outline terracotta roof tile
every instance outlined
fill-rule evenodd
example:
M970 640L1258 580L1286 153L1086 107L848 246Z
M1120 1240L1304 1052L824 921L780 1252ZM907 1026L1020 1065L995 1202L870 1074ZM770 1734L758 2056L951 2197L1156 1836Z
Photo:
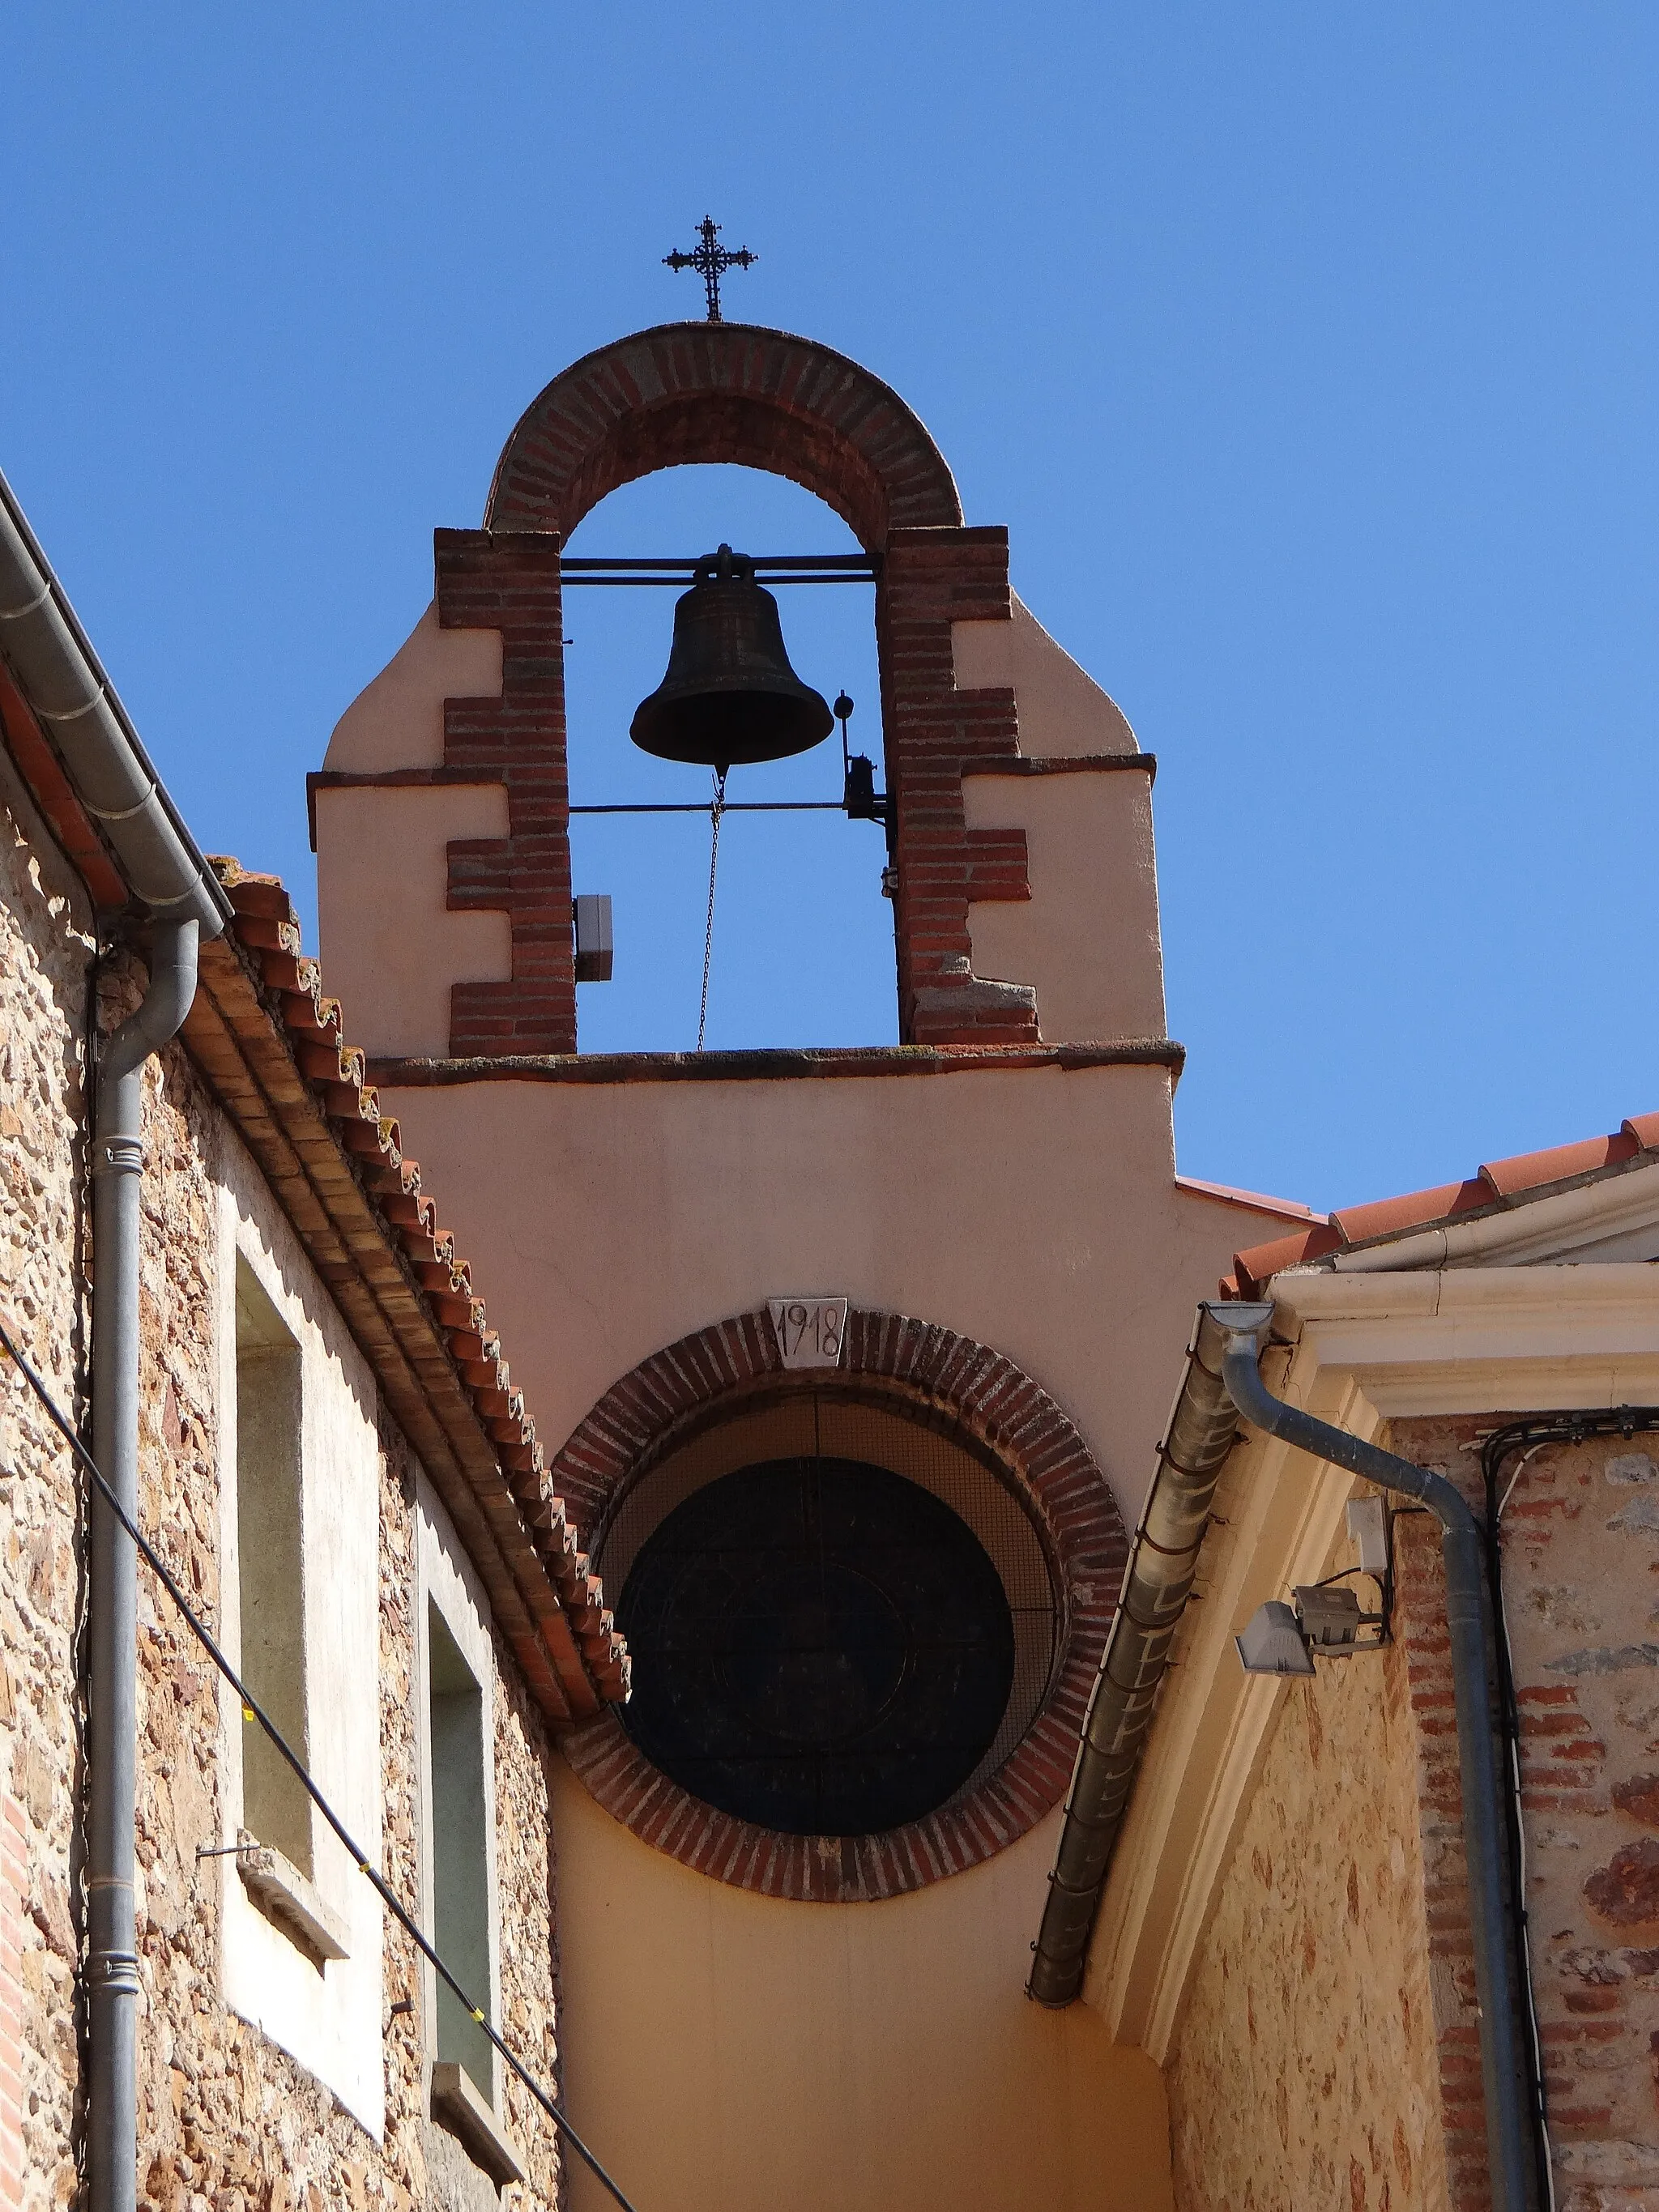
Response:
M1483 1164L1479 1174L1492 1192L1506 1197L1543 1185L1568 1180L1624 1163L1642 1149L1637 1139L1621 1131L1618 1135L1607 1136Z
M1486 1164L1472 1179L1334 1212L1327 1228L1265 1242L1235 1255L1235 1274L1221 1280L1221 1296L1233 1298L1255 1297L1276 1272L1339 1251L1364 1246L1484 1210L1496 1212L1551 1190L1651 1163L1659 1152L1659 1112L1627 1118L1617 1133Z
M1398 1232L1469 1210L1472 1206L1491 1203L1492 1192L1478 1178L1338 1211L1330 1217L1347 1245Z
M236 912L233 931L201 950L201 987L183 1033L185 1045L259 1163L374 1370L388 1404L440 1492L489 1590L498 1620L550 1717L568 1723L628 1694L627 1650L546 1474L542 1445L470 1273L422 1185L419 1164L404 1156L397 1121L380 1115L362 1052L343 1040L340 1003L323 994L319 964L301 953L297 921L282 882L221 859L212 862Z
M1234 1255L1234 1265L1243 1296L1252 1296L1255 1286L1279 1270L1322 1256L1326 1253L1340 1248L1344 1241L1337 1229L1322 1221L1297 1233L1260 1244Z

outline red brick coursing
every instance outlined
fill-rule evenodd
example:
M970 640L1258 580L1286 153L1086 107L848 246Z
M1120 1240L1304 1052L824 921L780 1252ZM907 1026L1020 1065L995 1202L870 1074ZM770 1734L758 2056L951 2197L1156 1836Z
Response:
M1533 1985L1542 2052L1547 2126L1559 2212L1659 2212L1659 1881L1641 1880L1644 1866L1659 1863L1659 1646L1653 1643L1659 1512L1659 1442L1640 1434L1553 1446L1504 1462L1504 1586L1519 1709ZM1431 1956L1451 1973L1463 2018L1439 2025L1442 2100L1454 2212L1482 2212L1488 2198L1451 1687L1437 1545L1432 1522L1417 1516L1395 1522L1405 1628L1419 1730L1425 1895ZM1492 1416L1397 1423L1393 1446L1449 1475L1481 1512L1475 1443L1504 1419Z
M918 1888L987 1859L1025 1832L1058 1802L1070 1779L1079 1733L1127 1559L1127 1534L1108 1484L1074 1425L1043 1389L1001 1354L951 1331L904 1316L854 1309L848 1315L842 1367L806 1371L799 1382L874 1401L926 1425L944 1426L1000 1468L1032 1515L1043 1537L1066 1608L1059 1656L1044 1703L1027 1735L1000 1768L961 1801L897 1831L871 1837L792 1837L738 1821L687 1794L642 1757L616 1718L605 1715L562 1740L564 1755L599 1802L644 1840L715 1879L775 1896L838 1903L879 1899ZM552 1473L586 1542L592 1547L633 1483L693 1433L789 1386L768 1317L763 1310L712 1325L653 1355L613 1386L563 1446Z
M671 325L620 341L571 366L545 388L514 428L499 463L482 531L436 533L436 594L441 625L500 629L504 647L501 697L447 702L445 768L507 785L510 829L506 840L457 842L449 848L451 908L507 911L514 945L510 981L454 987L451 1055L573 1053L575 1032L559 555L563 540L597 501L623 483L679 463L735 463L766 469L803 484L844 516L879 562L877 608L888 789L896 810L897 928L901 1036L908 1043L1028 1042L1038 1035L1030 994L973 976L968 916L972 901L1029 897L1024 831L968 831L960 787L963 768L1018 756L1012 690L957 690L950 629L954 621L1011 618L1006 531L964 528L951 473L922 425L890 389L855 362L808 340L740 325Z
M1472 1935L1462 1831L1462 1802L1454 1691L1438 1524L1427 1515L1401 1515L1394 1521L1395 1575L1395 1634L1403 1651L1416 1737L1424 1912L1435 2003L1434 2031L1447 2186L1452 2212L1486 2212L1491 2203ZM1477 1512L1482 1510L1477 1470L1447 1424L1436 1424L1432 1439L1402 1423L1390 1439L1392 1448L1424 1464L1435 1465L1458 1485Z
M465 981L452 985L450 1053L457 1056L574 1050L575 1006L559 537L440 530L434 538L436 595L441 624L498 630L502 639L502 689L500 696L447 700L445 708L445 767L507 787L509 833L505 839L453 841L448 844L448 907L455 911L505 910L512 935L512 976L506 981Z
M499 461L484 517L487 530L555 532L567 538L594 505L622 484L667 466L692 463L733 463L783 475L803 484L842 515L867 549L879 549L894 526L951 527L963 518L951 474L925 428L896 393L858 363L816 342L751 325L690 323L665 325L616 341L569 366L543 390L515 426Z

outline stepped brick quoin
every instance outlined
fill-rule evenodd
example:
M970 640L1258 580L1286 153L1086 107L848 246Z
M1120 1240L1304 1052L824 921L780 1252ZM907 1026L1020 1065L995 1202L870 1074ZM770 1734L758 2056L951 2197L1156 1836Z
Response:
M951 624L959 621L1012 619L1006 531L999 527L896 532L889 540L877 608L889 790L896 808L896 909L902 1034L909 1043L1023 1042L1037 1036L1036 1009L1026 998L973 977L968 907L976 897L1028 898L1024 831L967 831L961 785L964 766L1014 758L1018 750L1014 693L1005 686L960 691L955 685Z
M507 787L509 830L506 839L451 841L447 905L456 910L503 909L510 919L513 973L509 981L465 982L453 986L450 1050L455 1056L561 1053L575 1048L575 988L558 536L441 531L435 534L436 595L441 625L500 630L504 646L501 696L447 701L445 711L445 766Z
M963 1798L897 1831L867 1837L791 1837L738 1820L690 1796L644 1759L615 1716L606 1715L562 1739L564 1756L599 1803L645 1841L720 1881L781 1898L843 1902L877 1899L914 1889L981 1862L1023 1835L1059 1801L1070 1780L1081 1725L1127 1561L1127 1536L1106 1480L1073 1422L1040 1386L999 1352L955 1333L910 1317L854 1309L848 1312L842 1367L786 1379L769 1316L761 1310L716 1322L655 1353L613 1385L563 1446L550 1472L586 1552L595 1552L617 1508L641 1476L696 1434L805 1379L816 1390L836 1389L947 1433L996 1465L1028 1507L1042 1534L1063 1600L1062 1636L1050 1688L1029 1732L1002 1766Z
M973 976L968 918L971 902L1030 897L1023 830L967 831L960 783L964 765L1015 758L1018 746L1012 690L955 688L951 623L1011 619L1006 531L965 528L949 468L921 422L887 386L848 358L806 340L741 325L670 325L617 343L571 366L544 389L515 427L500 459L481 532L436 533L437 601L443 626L501 629L505 644L501 697L447 702L446 767L507 785L508 838L450 845L450 906L506 911L512 931L512 980L454 987L450 1049L453 1057L565 1054L576 1048L558 549L592 506L621 484L663 468L690 463L736 463L783 475L813 492L844 517L877 562L876 615L889 792L896 809L896 927L901 1038L908 1044L1019 1043L1037 1038L1030 993Z

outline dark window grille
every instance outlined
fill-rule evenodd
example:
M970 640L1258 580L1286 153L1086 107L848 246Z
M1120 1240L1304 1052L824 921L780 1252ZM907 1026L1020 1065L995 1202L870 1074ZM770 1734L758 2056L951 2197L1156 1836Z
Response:
M1005 1579L968 1522L931 1490L864 1460L805 1454L767 1461L720 1475L681 1499L635 1547L617 1610L635 1657L635 1687L624 1723L645 1754L686 1790L734 1816L793 1833L865 1834L899 1826L935 1809L970 1781L998 1744L1015 1684L1017 1635Z

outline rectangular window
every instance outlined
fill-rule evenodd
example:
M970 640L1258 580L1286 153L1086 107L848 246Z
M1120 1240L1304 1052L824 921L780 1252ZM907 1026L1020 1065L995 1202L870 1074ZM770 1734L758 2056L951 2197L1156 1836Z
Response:
M428 1601L428 1674L431 1786L434 1940L436 1948L477 2004L488 2009L491 2000L489 1863L485 1783L485 1712L483 1690L435 1604ZM461 2065L485 2101L493 2103L493 2051L487 2035L441 1981L436 1991L436 2058Z
M248 1687L303 1763L309 1766L303 1565L301 1349L249 1265L239 1252L236 1261L236 1507L240 1607L240 1666ZM308 1877L313 1874L310 1805L302 1787L256 1723L243 1719L243 1826Z

